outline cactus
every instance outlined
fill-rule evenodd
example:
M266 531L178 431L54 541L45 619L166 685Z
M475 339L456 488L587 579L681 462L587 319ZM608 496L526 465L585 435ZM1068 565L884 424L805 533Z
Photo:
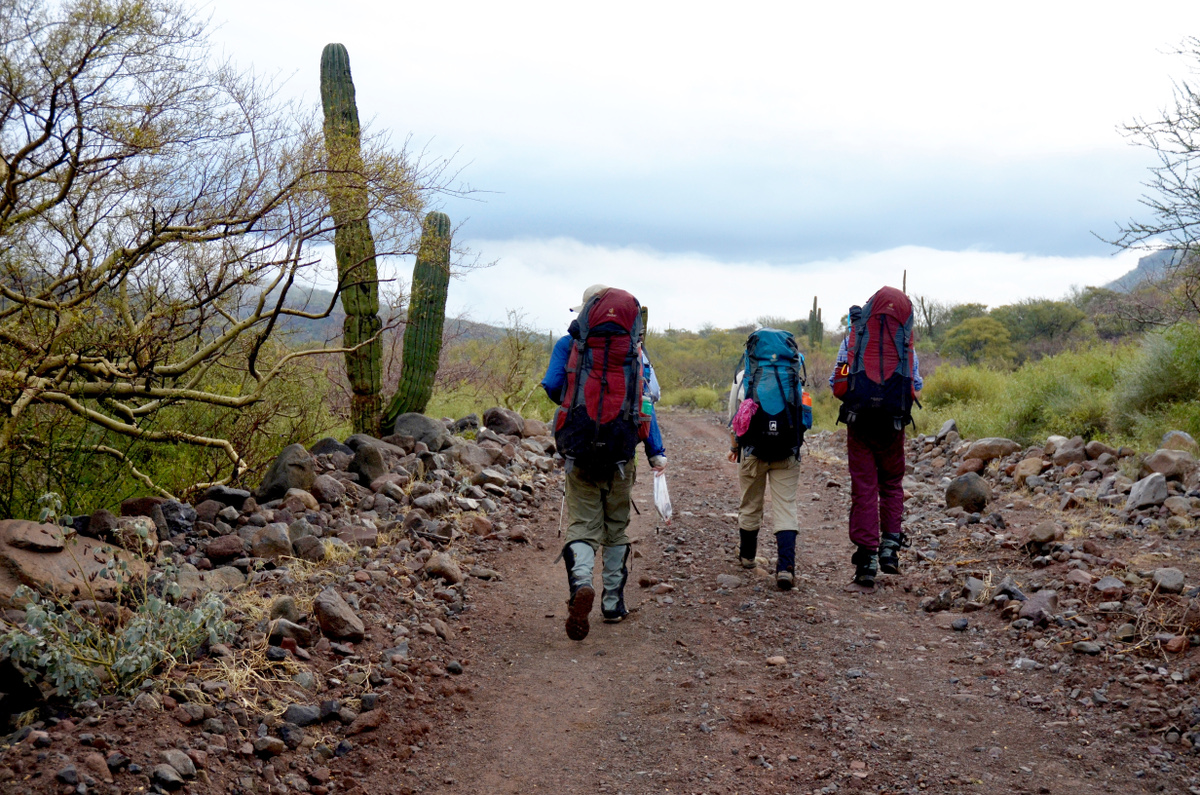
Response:
M430 212L424 220L421 240L414 268L404 339L401 380L382 419L384 427L390 426L401 413L424 412L432 394L434 377L439 364L450 270L451 227L449 217L440 212Z
M324 113L324 132L330 170L327 185L330 210L335 226L335 250L341 300L345 315L343 341L344 347L357 349L345 353L347 374L352 390L351 413L354 432L378 435L381 404L382 347L375 246L368 219L368 202L366 189L362 182L362 161L359 122L347 50L343 45L334 43L324 47L321 62L321 94Z
M814 348L820 345L823 341L824 333L824 329L821 310L818 306L818 302L817 297L814 297L813 306L809 316L807 328L810 346Z

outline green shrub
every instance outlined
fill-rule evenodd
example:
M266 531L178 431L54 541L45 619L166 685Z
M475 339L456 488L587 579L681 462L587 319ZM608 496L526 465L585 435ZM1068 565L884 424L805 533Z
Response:
M925 408L917 413L919 431L935 430L945 419L954 418L965 436L1005 436L1024 443L1040 441L1052 434L1079 435L1089 439L1124 437L1112 424L1112 401L1118 375L1127 368L1133 353L1130 348L1099 345L1085 350L1066 352L1029 363L1007 374L978 367L941 367L927 382L922 398Z
M55 688L57 697L75 703L108 694L129 692L163 666L188 657L203 644L214 644L233 637L234 624L224 619L224 602L212 592L190 609L174 606L151 594L141 603L131 619L114 628L107 621L85 616L69 607L45 601L32 591L22 586L16 596L27 600L25 628L15 628L0 636L0 653L25 672L29 682L43 675Z
M924 388L920 398L923 404L931 409L938 409L952 404L984 400L1004 390L1005 374L977 366L967 367L949 367L943 366L932 376L925 381Z
M663 393L661 403L665 406L678 406L709 410L719 410L723 408L722 399L715 390L707 387L695 387L689 388L670 390Z
M1112 423L1115 430L1130 437L1156 443L1163 433L1173 429L1184 430L1195 436L1200 433L1200 358L1200 328L1191 323L1181 323L1164 331L1146 336L1138 353L1122 373L1116 386L1113 402Z

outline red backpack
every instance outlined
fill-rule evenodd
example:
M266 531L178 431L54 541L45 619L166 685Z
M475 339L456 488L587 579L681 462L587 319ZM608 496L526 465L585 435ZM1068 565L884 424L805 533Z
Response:
M562 402L554 416L554 433L558 450L571 466L579 467L590 478L604 481L633 458L638 442L649 435L649 416L641 413L643 375L639 341L642 331L641 306L634 296L622 290L611 288L591 298L580 311L578 319L578 337L573 340L567 366L567 376Z
M874 294L863 307L860 316L852 322L847 339L848 362L836 371L834 381L834 394L843 401L839 416L839 422L853 423L861 421L898 430L913 422L912 407L915 400L913 314L911 303L904 293L892 287L884 287Z

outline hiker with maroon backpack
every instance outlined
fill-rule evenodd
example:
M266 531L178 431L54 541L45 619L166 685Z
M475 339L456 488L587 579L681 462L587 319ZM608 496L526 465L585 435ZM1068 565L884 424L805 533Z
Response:
M738 512L739 544L738 559L743 568L754 568L759 532L763 519L765 491L769 482L777 552L775 580L780 591L792 589L795 577L795 546L799 528L796 502L801 450L805 431L812 427L811 399L804 389L804 359L791 332L763 327L751 334L747 341L742 363L735 377L729 399L729 421L731 436L730 462L738 462L738 477L741 494Z
M637 299L627 292L602 285L589 287L568 334L556 342L542 386L558 406L553 422L557 451L564 459L568 524L562 557L565 561L570 592L565 632L573 640L583 640L589 632L589 617L595 597L592 581L597 552L602 556L602 615L606 623L620 622L628 613L623 599L631 547L626 531L630 520L631 492L635 479L636 446L644 441L651 466L657 471L664 470L667 462L650 399L643 399L644 382L641 351L642 313Z
M905 425L912 423L912 406L923 385L914 348L912 304L902 291L886 286L874 294L864 307L851 307L847 323L849 332L840 347L830 385L841 404L838 421L847 423L847 449L851 488L849 535L856 548L851 560L856 567L852 589L867 592L873 590L877 573L899 574L899 551L909 545L902 528L904 497L902 482L905 471Z

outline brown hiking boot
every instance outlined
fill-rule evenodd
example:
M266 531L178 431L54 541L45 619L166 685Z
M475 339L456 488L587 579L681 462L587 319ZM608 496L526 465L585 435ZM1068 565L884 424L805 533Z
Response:
M589 615L592 608L595 594L593 587L589 585L581 585L572 595L569 601L568 616L566 623L566 633L569 638L576 641L581 641L586 638L589 632Z

